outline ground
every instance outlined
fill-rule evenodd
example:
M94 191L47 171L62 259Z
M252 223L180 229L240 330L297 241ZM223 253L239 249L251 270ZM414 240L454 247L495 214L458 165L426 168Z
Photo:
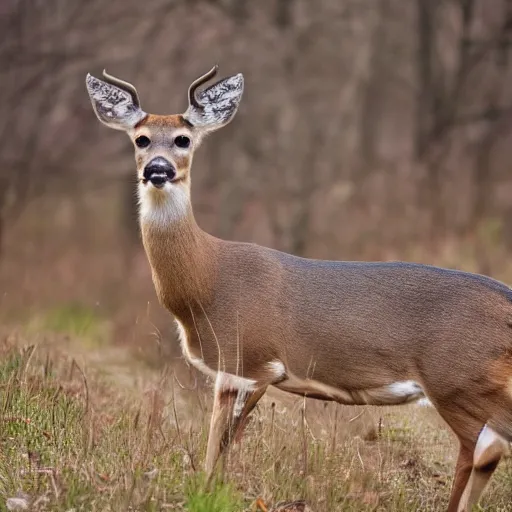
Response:
M281 500L306 499L314 512L443 510L447 503L456 452L456 440L433 409L413 405L383 408L357 408L293 398L276 391L270 394L257 409L242 442L234 447L212 492L205 494L201 469L205 452L210 400L201 383L196 385L194 376L182 371L178 380L171 367L155 370L130 349L101 343L101 326L67 324L60 319L46 320L43 330L40 324L8 329L0 333L0 510L67 511L127 511L187 510L192 512L251 511L258 496L268 505ZM482 503L483 510L512 511L512 464L508 459L502 463Z

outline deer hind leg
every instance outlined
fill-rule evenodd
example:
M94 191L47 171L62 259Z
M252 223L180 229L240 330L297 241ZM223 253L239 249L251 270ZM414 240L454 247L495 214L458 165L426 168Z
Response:
M506 439L497 433L496 429L489 425L500 425L499 432L504 433L502 426L507 419L506 414L503 422L497 422L492 420L486 425L475 416L481 417L484 411L474 410L475 417L470 412L473 408L466 404L452 404L448 406L437 406L437 410L458 437L460 444L460 449L447 512L470 512L472 505L477 503L484 489L507 447Z
M254 381L219 372L217 376L214 394L214 401L209 432L205 468L209 480L212 476L219 458L229 447L235 437L239 438L249 415L266 391L267 385L259 385Z
M480 434L473 454L472 469L470 477L462 496L457 512L470 512L473 505L477 504L481 495L495 470L502 456L507 452L508 444L506 440L489 426L485 425Z

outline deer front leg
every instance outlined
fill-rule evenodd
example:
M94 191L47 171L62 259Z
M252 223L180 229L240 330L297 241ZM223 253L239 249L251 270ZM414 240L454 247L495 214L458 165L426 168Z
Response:
M214 401L209 433L205 467L208 480L210 480L220 456L227 450L234 439L240 437L249 415L266 391L267 385L258 385L254 381L219 372L217 376L214 394Z

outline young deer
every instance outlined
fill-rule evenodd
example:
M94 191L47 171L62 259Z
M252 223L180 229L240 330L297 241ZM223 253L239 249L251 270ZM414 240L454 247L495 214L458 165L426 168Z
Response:
M185 358L194 366L215 378L214 402L206 459L206 470L211 476L220 455L241 432L249 414L270 385L300 395L347 404L391 405L408 403L426 395L461 441L448 511L468 511L476 503L512 438L512 290L504 284L480 275L410 263L369 263L322 261L301 258L256 245L220 240L202 231L194 219L190 196L192 156L206 135L232 121L243 93L243 75L228 77L199 92L198 88L216 76L216 67L189 86L189 107L183 115L154 115L143 112L134 86L104 73L102 81L87 74L86 84L97 118L109 127L126 131L135 146L142 236L159 301L175 316Z

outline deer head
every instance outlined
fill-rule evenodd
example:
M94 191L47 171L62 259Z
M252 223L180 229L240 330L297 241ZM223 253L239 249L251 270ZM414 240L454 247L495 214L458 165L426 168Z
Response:
M215 77L217 73L216 65L210 71L193 82L188 91L189 105L185 113L173 115L156 115L148 114L142 109L137 92L134 86L104 72L101 80L87 74L86 85L95 112L99 120L109 127L126 132L134 144L140 200L143 208L151 208L159 205L172 203L173 198L177 203L190 198L190 170L193 154L206 134L225 126L235 117L243 92L243 75L239 74L223 79L198 92L199 88Z

